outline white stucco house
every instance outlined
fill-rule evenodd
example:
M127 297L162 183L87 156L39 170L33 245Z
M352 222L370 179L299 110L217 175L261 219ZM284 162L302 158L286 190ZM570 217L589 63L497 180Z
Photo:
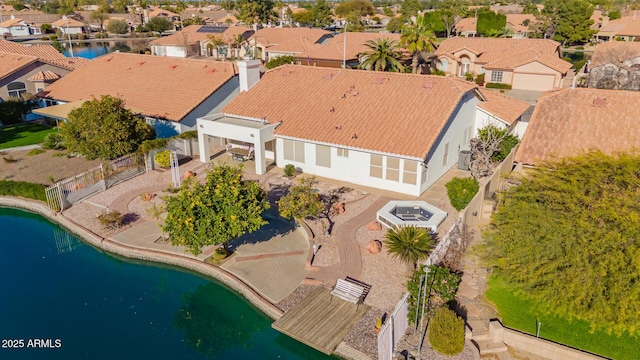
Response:
M6 35L15 36L24 36L41 34L41 29L33 24L27 23L23 19L17 18L13 15L11 15L10 19L2 22L0 22L0 36Z
M291 164L306 173L348 182L418 196L450 169L458 164L458 155L461 150L468 150L469 141L474 133L478 103L487 102L474 83L446 77L362 71L292 65L286 65L267 72L261 80L258 73L259 61L239 61L241 93L217 114L199 118L197 127L199 138L201 162L209 162L216 148L223 146L244 147L255 152L256 173L265 173L267 165L274 163L279 167Z

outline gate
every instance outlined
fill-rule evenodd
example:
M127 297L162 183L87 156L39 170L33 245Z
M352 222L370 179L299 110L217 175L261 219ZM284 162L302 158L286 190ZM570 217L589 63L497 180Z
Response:
M405 293L401 300L397 304L392 314L382 327L378 336L378 359L383 360L389 360L393 358L393 354L396 346L408 328L408 321L407 317L408 311L408 301L409 293Z

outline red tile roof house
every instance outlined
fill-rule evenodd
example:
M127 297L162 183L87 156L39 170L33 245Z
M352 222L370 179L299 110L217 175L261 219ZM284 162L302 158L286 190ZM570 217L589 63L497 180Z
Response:
M209 42L209 36L212 35L221 38L227 45L232 45L237 34L242 34L246 40L254 33L252 29L240 26L229 26L191 25L171 35L154 40L150 42L151 50L153 55L174 57L214 56L218 57L217 50L210 50L206 47ZM233 54L226 54L230 56Z
M537 166L545 162L568 156L574 156L583 151L598 149L608 154L623 151L631 151L640 148L640 92L632 91L594 89L587 88L565 89L548 93L539 98L526 132L515 156L515 162L525 166Z
M561 59L560 43L546 39L475 38L454 37L444 40L435 52L432 62L433 66L451 76L464 77L466 73L471 73L476 75L485 73L485 82L509 84L514 89L538 91L546 91L561 87L563 81L572 65Z
M30 35L41 34L41 29L33 23L30 24L25 22L23 19L17 18L13 15L11 15L10 19L0 23L0 36L8 34L12 36L26 36Z
M284 55L293 55L307 50L304 44L321 44L332 36L331 32L322 29L302 28L264 28L258 30L249 40L249 44L252 48L257 47L257 53L255 57L259 58L263 61L268 61L272 58Z
M24 93L35 94L57 80L86 64L88 60L81 58L67 58L50 45L41 45L25 46L11 41L0 40L0 100L18 96Z
M238 73L234 63L203 60L173 58L123 53L111 53L92 60L83 67L53 84L37 95L43 98L61 104L87 100L104 95L109 95L123 98L127 107L142 114L156 129L157 137L166 137L191 130L195 130L196 118L212 113L218 113L239 91Z
M250 91L241 93L218 114L197 119L201 161L208 162L213 151L206 146L211 138L223 140L218 145L231 141L239 141L254 149L256 172L263 175L267 164L275 162L279 168L291 163L306 173L417 196L423 192L450 169L458 164L458 153L467 148L474 129L478 103L486 101L475 84L448 77L338 69L293 65L286 65L266 72L263 77L248 75ZM258 65L259 61L252 60L246 62ZM497 117L508 117L501 113Z

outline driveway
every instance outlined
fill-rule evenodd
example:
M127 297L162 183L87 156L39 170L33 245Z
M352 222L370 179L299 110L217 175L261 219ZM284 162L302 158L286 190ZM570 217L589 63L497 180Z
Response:
M512 89L514 90L508 90L505 95L511 96L511 97L525 101L531 104L531 105L535 105L536 103L536 99L540 97L541 96L543 92L541 91L536 91L516 89Z

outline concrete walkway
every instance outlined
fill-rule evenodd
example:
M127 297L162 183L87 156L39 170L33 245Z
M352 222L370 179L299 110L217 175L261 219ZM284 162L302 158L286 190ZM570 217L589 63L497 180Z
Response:
M30 145L15 147L10 148L0 149L0 151L5 152L10 152L28 150L35 149L43 147L39 144L33 144L35 145Z

